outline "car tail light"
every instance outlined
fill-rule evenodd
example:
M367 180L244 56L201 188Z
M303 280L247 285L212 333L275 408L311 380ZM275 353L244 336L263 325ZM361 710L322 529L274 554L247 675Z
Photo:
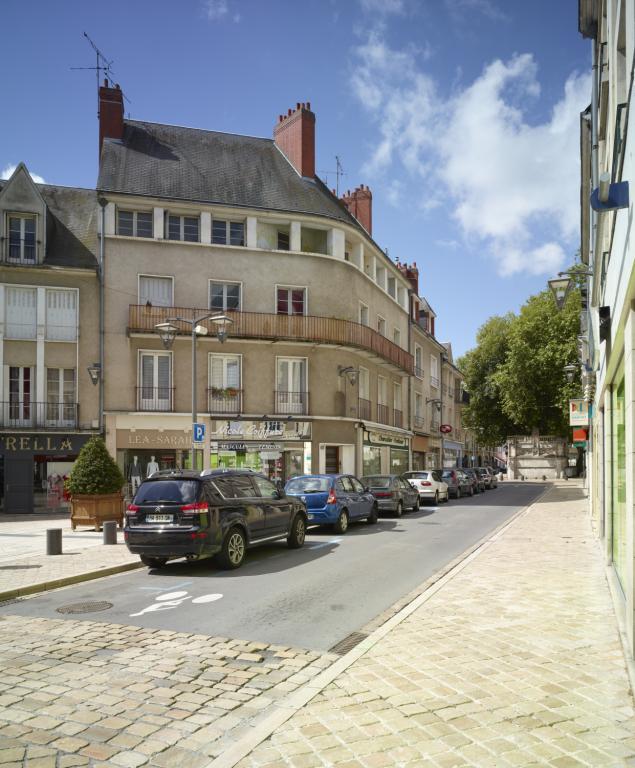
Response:
M180 506L180 510L189 514L193 514L197 512L208 512L209 510L207 502L200 502Z
M332 489L331 489L327 498L326 503L329 504L336 504L337 502L337 498L334 490Z
M139 510L139 506L133 504L129 504L127 507L127 513L130 514L136 514Z
M420 485L428 487L432 485L433 484L429 481L421 481Z
M375 491L373 495L377 498L388 498L394 495L392 494L394 493L387 491Z

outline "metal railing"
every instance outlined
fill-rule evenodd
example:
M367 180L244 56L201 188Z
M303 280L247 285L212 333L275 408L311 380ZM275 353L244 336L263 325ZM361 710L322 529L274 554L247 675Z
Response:
M278 390L274 392L274 412L277 414L296 414L307 415L308 411L309 393L302 391L282 391Z
M389 424L389 409L387 405L379 404L377 406L377 422L384 424Z
M362 398L358 398L358 415L360 419L371 420L372 416L372 405L370 400Z
M243 407L243 390L230 387L212 387L207 389L209 411L213 414L235 414L242 413Z
M0 420L2 428L21 429L77 429L79 421L79 405L75 403L43 402L32 401L28 399L11 400L0 403Z
M393 409L393 425L398 428L402 428L403 418L403 414L401 410Z
M424 369L421 367L415 366L414 369L414 375L419 378L422 379L424 376Z
M174 410L174 387L148 387L142 386L136 388L136 396L137 410L145 411L170 412Z
M250 338L315 342L355 347L372 352L410 374L414 373L414 359L411 354L369 327L347 320L327 317L227 311L226 315L232 320L230 338ZM130 305L128 327L130 333L154 333L156 325L176 316L192 318L210 310L178 307L160 307L141 305ZM179 334L191 336L191 329L188 324L176 322ZM214 335L215 329L209 321L203 321L202 325L208 328L210 335Z
M430 378L430 382L431 386L437 389L439 389L439 380L437 377L431 376Z

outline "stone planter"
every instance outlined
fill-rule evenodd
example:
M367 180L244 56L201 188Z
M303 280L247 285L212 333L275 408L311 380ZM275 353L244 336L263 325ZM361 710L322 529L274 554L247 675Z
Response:
M78 526L92 526L97 532L102 526L104 521L117 521L119 528L123 528L124 506L123 496L120 492L112 494L94 495L71 495L71 527L73 531Z

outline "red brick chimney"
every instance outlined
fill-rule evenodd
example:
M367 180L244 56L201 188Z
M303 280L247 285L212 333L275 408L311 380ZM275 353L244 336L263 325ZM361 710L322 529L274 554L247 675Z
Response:
M413 261L412 265L403 264L398 261L395 264L402 274L409 282L414 293L418 296L419 294L419 274L417 265Z
M371 190L362 184L351 193L348 191L342 196L342 200L350 212L366 230L372 236L372 195Z
M287 115L279 115L278 122L274 127L274 140L276 145L283 153L301 176L315 178L315 115L311 110L309 101L305 103L297 103L295 110L289 109Z
M104 138L120 139L119 140L123 139L124 122L123 124L124 115L123 94L118 84L110 88L107 78L99 89L99 151L100 155Z

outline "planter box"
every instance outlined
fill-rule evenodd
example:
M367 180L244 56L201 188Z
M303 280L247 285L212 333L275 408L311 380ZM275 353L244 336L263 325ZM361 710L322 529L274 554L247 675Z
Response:
M97 532L102 526L104 521L117 521L119 528L123 528L124 506L123 494L119 493L114 494L94 495L72 495L71 500L71 527L73 531L78 526L92 526Z

